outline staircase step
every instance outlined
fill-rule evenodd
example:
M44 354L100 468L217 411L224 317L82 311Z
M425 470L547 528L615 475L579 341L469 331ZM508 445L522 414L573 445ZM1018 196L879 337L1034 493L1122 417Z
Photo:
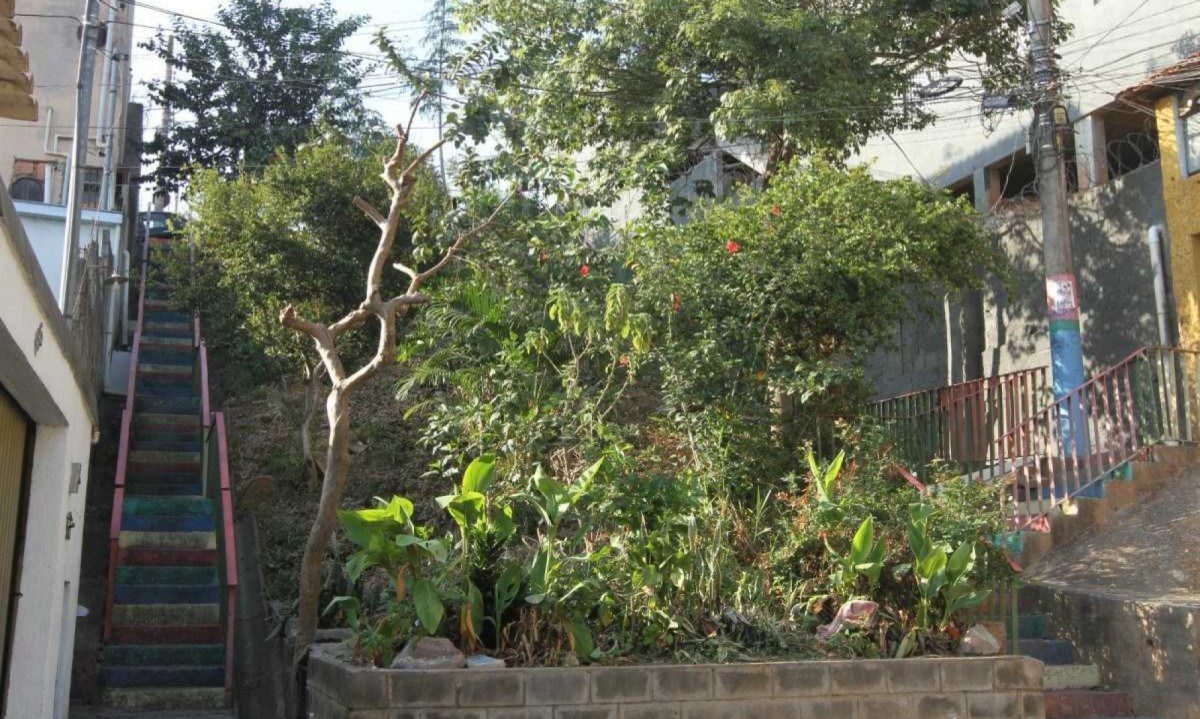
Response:
M225 646L219 642L209 644L118 644L106 646L104 650L104 664L114 666L206 666L223 665L225 657Z
M1037 659L1048 665L1066 665L1073 664L1075 657L1074 646L1068 641L1057 639L1020 639L1020 654Z
M154 644L207 644L224 642L223 628L216 623L200 625L168 625L164 626L142 625L114 625L110 646L121 644L149 645Z
M105 686L113 687L224 687L225 669L223 665L208 666L105 666L103 670Z
M199 453L202 449L202 444L198 437L173 437L169 436L154 437L138 436L132 442L132 451L181 452L192 452Z
M169 413L176 414L193 413L198 417L200 408L200 401L198 397L148 397L138 396L136 402L136 410L143 410L153 413Z
M214 510L212 501L206 498L176 498L146 497L127 495L124 500L123 509L123 516L136 515L161 515L212 516Z
M203 493L201 484L198 479L190 483L171 483L136 481L127 481L126 486L127 490L144 496L173 497L199 497Z
M1020 638L1037 639L1042 639L1047 637L1047 625L1045 615L1039 614L1022 614L1018 616L1018 635ZM1005 623L1011 633L1011 621Z
M177 687L173 688L111 688L104 691L102 701L106 706L125 711L166 711L188 709L200 710L211 709L222 709L225 705L225 691L223 687Z
M1048 690L1071 689L1088 689L1099 687L1101 683L1099 667L1094 664L1068 664L1066 665L1047 665L1044 669L1044 687Z
M196 391L191 381L183 382L165 382L140 380L135 390L139 398L191 398L196 397Z
M1135 716L1128 696L1122 692L1096 691L1070 689L1045 691L1045 719L1093 719Z
M161 605L180 604L191 605L214 604L221 600L221 588L216 585L123 585L117 584L114 591L114 602L123 605Z
M127 566L118 566L116 573L116 581L118 585L202 585L217 584L218 578L216 566Z
M216 562L216 549L162 549L142 547L119 548L118 561L120 566L147 566L192 567L200 566L205 567L214 567Z
M128 458L130 465L134 467L173 467L178 466L184 469L166 470L177 472L196 471L200 470L201 455L200 451L168 451L146 450L131 450Z
M122 530L119 535L118 543L120 548L126 549L135 547L172 550L205 549L216 549L215 531L138 531Z
M143 514L127 515L123 514L121 526L122 531L145 533L158 533L165 532L180 533L213 532L215 528L215 522L212 515L155 515Z
M154 337L143 335L141 345L142 349L157 353L184 354L194 356L194 337Z
M158 604L118 604L113 604L113 625L139 625L160 628L166 625L219 625L221 618L219 605L213 603L203 604L186 604L180 603Z
M139 365L147 365L181 366L194 370L195 360L193 352L165 351L157 349L149 349L143 346L139 355Z
M191 324L193 316L186 312L181 312L173 308L172 300L157 298L148 301L143 320L147 323L151 322L169 324Z

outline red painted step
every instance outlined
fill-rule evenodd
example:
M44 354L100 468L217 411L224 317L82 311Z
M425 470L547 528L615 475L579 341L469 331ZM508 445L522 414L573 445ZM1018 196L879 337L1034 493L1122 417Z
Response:
M216 561L216 550L208 549L184 549L170 550L133 547L120 549L118 556L118 565L161 566L205 566L214 565Z
M1123 692L1072 689L1045 691L1045 719L1085 719L1127 717L1135 717L1129 697Z
M112 629L112 644L217 644L225 642L224 634L220 625L115 625Z

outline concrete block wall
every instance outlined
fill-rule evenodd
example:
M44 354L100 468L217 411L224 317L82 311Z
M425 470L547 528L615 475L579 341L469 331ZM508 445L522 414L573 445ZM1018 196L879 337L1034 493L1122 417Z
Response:
M382 670L352 666L335 657L329 648L319 647L313 651L308 678L308 717L319 719L763 719L1044 719L1043 664L1027 657L1012 657L769 663L723 665L550 668L515 668L496 670Z

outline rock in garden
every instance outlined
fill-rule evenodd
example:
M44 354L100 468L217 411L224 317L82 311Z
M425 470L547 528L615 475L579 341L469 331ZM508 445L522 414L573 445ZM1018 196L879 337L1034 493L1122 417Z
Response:
M448 639L439 637L417 637L410 640L392 662L391 669L434 669L461 668L466 666L466 657Z
M476 654L467 658L467 667L470 669L496 669L507 667L505 660L481 654Z
M998 654L1000 650L1000 643L988 629L977 623L965 632L959 648L960 654L967 656L992 656Z

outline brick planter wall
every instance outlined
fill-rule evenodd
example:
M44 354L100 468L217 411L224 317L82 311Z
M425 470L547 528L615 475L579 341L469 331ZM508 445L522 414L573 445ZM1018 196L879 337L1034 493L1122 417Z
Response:
M1044 719L1042 663L1022 657L930 659L706 665L653 665L632 667L514 668L495 670L378 670L349 665L321 646L314 648L308 675L308 717L320 719Z

